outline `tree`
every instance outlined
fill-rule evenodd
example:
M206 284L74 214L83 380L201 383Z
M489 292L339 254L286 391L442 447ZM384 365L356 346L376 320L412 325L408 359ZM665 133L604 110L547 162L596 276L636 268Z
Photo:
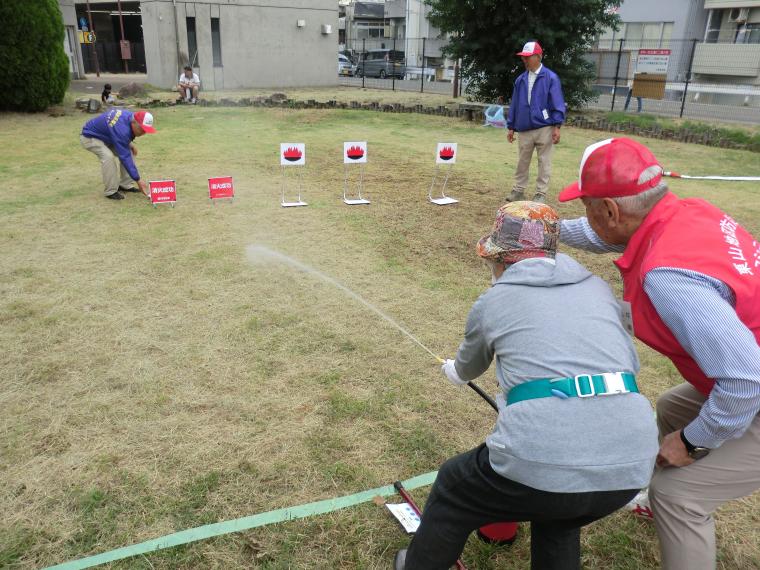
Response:
M1 0L0 5L0 19L3 23L3 32L0 36L0 54L2 58L0 77L0 110L41 111L51 105L62 101L70 80L69 63L64 50L64 26L62 16L56 0Z
M432 8L429 18L430 22L452 38L446 52L449 57L462 59L462 74L469 82L468 91L480 100L494 100L499 94L511 99L514 79L525 70L521 60L515 55L527 41L538 40L544 51L544 63L559 75L568 105L577 107L594 97L590 83L594 73L594 65L583 58L591 44L604 28L617 26L619 19L611 8L619 7L622 0L485 0L425 0Z

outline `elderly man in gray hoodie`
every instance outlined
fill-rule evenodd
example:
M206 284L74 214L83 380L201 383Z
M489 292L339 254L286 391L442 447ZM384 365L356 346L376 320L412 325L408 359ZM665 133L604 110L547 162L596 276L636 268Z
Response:
M456 561L470 533L484 525L505 521L531 521L531 568L545 570L572 570L580 568L580 528L621 508L649 481L658 449L657 430L650 402L638 392L635 375L640 365L631 339L622 325L620 308L607 284L568 256L556 253L559 230L558 214L548 206L533 202L512 202L499 209L493 231L480 241L476 250L491 268L493 286L476 301L468 317L464 338L454 359L443 364L443 372L455 385L463 385L486 372L495 358L495 371L501 392L497 398L499 413L494 430L479 447L448 460L440 470L424 510L420 526L408 549L397 552L395 570L449 569Z

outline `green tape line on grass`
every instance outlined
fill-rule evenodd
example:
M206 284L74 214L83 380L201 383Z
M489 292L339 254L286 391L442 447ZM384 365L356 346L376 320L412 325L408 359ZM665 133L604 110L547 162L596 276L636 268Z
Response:
M376 496L389 496L397 493L392 484L354 494L271 511L223 522L206 525L182 531L89 557L64 563L50 567L45 570L79 570L135 556L214 537L268 525L336 511L370 501ZM434 471L403 481L403 485L409 490L432 484L438 472Z

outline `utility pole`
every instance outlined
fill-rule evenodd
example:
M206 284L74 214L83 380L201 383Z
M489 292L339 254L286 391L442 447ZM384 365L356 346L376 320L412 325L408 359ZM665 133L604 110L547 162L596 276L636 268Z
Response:
M91 58L94 64L96 72L96 76L100 77L99 63L97 55L96 43L98 37L94 36L94 40L91 44ZM90 32L95 33L92 21L92 17L90 7L89 0L86 0L86 6L89 23Z
M123 18L121 4L121 0L117 0L118 9L119 13L119 18L121 38L120 46L121 50L121 53L124 65L124 69L125 73L129 73L128 64L127 60L124 56L124 44L125 40Z

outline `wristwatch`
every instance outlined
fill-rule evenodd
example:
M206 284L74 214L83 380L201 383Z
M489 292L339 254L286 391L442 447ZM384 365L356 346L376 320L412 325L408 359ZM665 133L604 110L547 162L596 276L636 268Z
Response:
M684 434L683 430L680 431L680 437L685 446L690 457L695 460L698 460L703 458L709 454L711 450L709 448L696 446L692 445L687 439Z

